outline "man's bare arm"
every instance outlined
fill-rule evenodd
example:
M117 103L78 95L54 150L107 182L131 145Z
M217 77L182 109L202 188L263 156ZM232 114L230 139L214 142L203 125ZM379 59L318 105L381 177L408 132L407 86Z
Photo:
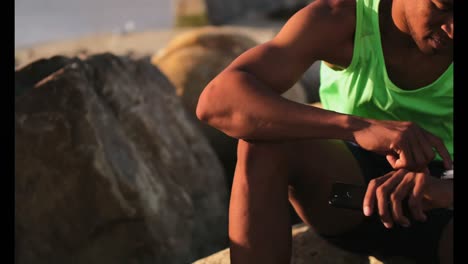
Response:
M352 42L354 29L355 9L355 1L329 1L317 0L297 13L289 20L275 38L244 53L207 85L200 97L197 109L197 115L202 120L233 137L247 139L277 140L303 138L329 138L350 139L350 134L346 133L350 124L349 116L293 102L279 96L292 86L313 62L320 59L343 60L345 49L348 48L349 61L352 55Z
M447 169L452 168L452 162L449 154L441 139L422 129L412 122L376 120L343 114L290 101L280 96L296 82L310 65L318 59L346 68L352 60L353 52L356 2L352 0L316 0L293 16L273 40L248 50L236 59L230 65L208 84L200 96L196 112L199 119L235 138L250 140L284 140L314 138L338 139L356 142L364 149L386 155L393 169L405 168L417 171L426 166L435 157L434 148L439 152Z

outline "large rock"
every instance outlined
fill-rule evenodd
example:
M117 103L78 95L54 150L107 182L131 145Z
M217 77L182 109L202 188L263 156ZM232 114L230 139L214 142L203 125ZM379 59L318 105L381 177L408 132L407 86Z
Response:
M224 28L209 26L189 31L176 37L162 50L153 56L151 60L153 64L160 68L173 84L176 89L176 93L180 96L185 107L189 114L202 130L207 137L222 162L228 176L229 187L236 161L236 151L237 141L231 138L217 130L198 121L195 114L195 111L199 96L207 84L236 58L245 51L259 44L249 36L232 28ZM302 103L306 103L307 97L304 89L298 81L288 92L282 95L288 99Z
M170 82L157 68L145 61L136 61L103 53L84 60L76 59L57 70L57 61L63 62L67 59L51 60L52 66L47 66L47 61L37 62L45 66L32 65L19 70L49 67L54 74L37 74L46 77L29 87L20 87L22 92L15 100L15 263L84 263L88 264L123 263L187 263L227 247L227 193L222 167L212 149L200 131L188 118Z
M64 56L54 56L47 59L40 59L19 69L15 71L15 96L21 95L26 89L33 87L42 80L51 74L59 70L68 64L74 61L74 59L71 59Z

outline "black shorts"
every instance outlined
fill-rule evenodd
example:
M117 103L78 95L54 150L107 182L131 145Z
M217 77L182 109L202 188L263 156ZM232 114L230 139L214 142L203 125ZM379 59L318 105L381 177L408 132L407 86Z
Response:
M352 230L338 236L326 236L325 238L333 244L339 247L359 253L372 255L378 258L388 256L404 256L412 259L417 263L438 263L438 245L443 229L453 217L453 211L448 209L436 209L426 212L427 218L425 222L412 221L411 225L407 228L395 225L390 229L385 228L377 214L366 218L363 223ZM372 179L383 175L392 170L385 157L365 150L354 144L346 143L358 161L367 184ZM433 161L429 166L432 175L440 177L445 170L441 161Z

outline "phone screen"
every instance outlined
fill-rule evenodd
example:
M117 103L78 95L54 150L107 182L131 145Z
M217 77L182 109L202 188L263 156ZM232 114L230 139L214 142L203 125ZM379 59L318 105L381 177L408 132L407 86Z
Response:
M329 204L335 207L340 208L344 208L358 210L362 210L363 202L367 187L365 186L351 184L338 182L334 182L332 186L332 190L329 199Z

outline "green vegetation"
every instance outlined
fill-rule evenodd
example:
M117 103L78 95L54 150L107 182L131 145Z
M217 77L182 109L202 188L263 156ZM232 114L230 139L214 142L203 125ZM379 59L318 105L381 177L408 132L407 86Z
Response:
M210 23L206 14L202 13L204 14L196 15L190 15L180 16L176 18L176 27L195 27L209 25Z

